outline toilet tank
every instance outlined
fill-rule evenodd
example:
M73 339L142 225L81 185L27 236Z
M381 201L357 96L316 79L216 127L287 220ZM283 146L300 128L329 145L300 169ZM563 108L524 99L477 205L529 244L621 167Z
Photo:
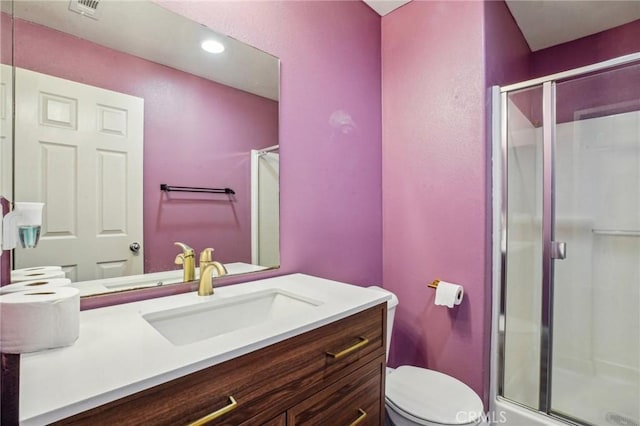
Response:
M395 313L396 308L399 302L397 296L393 293L387 290L377 286L370 286L369 289L379 291L391 295L391 299L387 301L387 321L386 352L387 361L388 359L389 351L392 333Z

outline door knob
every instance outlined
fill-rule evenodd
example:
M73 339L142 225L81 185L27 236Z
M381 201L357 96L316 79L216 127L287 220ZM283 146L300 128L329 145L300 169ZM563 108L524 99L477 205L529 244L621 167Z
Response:
M129 245L129 249L134 253L138 253L141 247L140 243L138 242L134 242Z

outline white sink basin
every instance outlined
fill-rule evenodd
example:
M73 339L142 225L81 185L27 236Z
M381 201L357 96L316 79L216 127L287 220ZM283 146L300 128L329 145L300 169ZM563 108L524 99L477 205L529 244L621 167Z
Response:
M179 346L196 342L257 325L262 325L267 321L290 317L308 312L322 303L275 288L237 296L217 299L215 294L211 296L211 300L187 306L149 313L142 315L145 320L163 336L173 344Z

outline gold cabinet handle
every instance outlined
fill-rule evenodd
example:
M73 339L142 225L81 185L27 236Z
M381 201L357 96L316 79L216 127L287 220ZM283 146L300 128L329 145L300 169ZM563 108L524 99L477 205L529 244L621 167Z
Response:
M360 414L360 415L355 421L350 424L350 426L355 426L359 424L364 421L364 420L367 416L367 414L364 410L359 408L358 411Z
M370 342L367 338L361 336L359 339L362 340L358 343L348 348L336 353L332 352L326 352L327 355L333 358L338 359L343 357L351 353L360 349L365 346Z
M235 409L238 405L237 401L232 397L234 396L229 396L230 404L222 408L199 419L194 422L189 424L189 426L201 426L206 424Z

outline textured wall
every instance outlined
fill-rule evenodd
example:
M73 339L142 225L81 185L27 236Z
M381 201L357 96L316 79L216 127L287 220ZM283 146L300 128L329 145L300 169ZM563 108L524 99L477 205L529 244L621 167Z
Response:
M484 356L484 348L488 343L485 317L487 294L486 226L488 214L486 203L485 95L483 31L483 4L479 2L411 2L382 19L383 114L383 286L398 294L399 302L390 361L392 365L410 364L428 367L459 378L482 396L484 389L484 371L488 366ZM465 288L465 301L453 310L433 305L434 291L424 285L436 278L463 284Z
M281 58L280 152L281 158L281 273L302 272L362 285L380 284L382 265L381 207L380 17L362 2L296 2L191 2L157 1L168 8Z
M484 5L485 66L485 73L486 83L488 87L495 85L504 85L529 79L531 64L531 52L521 32L504 1L486 1Z
M145 272L176 269L173 260L179 249L173 245L173 241L182 241L199 250L210 246L216 248L215 257L224 262L251 262L250 209L250 150L278 144L278 103L274 101L231 88L167 67L96 45L51 29L16 19L15 30L16 37L15 60L16 66L144 98L145 102L144 145L144 228ZM224 195L164 193L159 190L160 183L172 185L207 187L231 187L237 192L232 202Z
M384 17L382 25L383 111L383 285L397 294L400 301L390 362L394 365L409 364L425 366L457 377L470 386L487 401L489 381L491 282L491 252L490 151L486 125L489 103L488 86L525 79L528 71L528 49L520 32L503 2L413 2ZM458 307L450 310L433 304L434 291L424 286L436 277L465 285L465 301Z

